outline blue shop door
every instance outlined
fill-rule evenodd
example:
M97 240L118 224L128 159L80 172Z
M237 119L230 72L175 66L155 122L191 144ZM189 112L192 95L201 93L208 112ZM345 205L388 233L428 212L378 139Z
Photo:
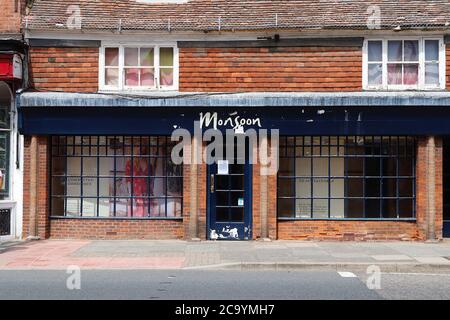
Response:
M444 220L444 224L443 235L445 238L450 238L450 220Z
M213 164L208 166L207 186L208 202L208 228L207 232L209 240L252 240L251 219L252 221L251 202L251 189L252 185L251 164L249 163L248 150L244 153L246 154L245 161L238 162L238 157L237 150L235 150L232 164L229 160L218 161Z

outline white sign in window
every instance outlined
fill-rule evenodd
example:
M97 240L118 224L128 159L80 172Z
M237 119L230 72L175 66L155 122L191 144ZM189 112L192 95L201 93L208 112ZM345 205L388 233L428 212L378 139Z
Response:
M218 170L218 175L228 175L229 173L229 161L227 160L218 160L217 164Z

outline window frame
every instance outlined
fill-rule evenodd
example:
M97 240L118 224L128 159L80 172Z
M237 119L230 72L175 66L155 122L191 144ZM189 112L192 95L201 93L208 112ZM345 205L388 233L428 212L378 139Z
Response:
M0 134L5 136L5 168L4 168L6 172L2 172L3 176L3 181L5 188L0 190L0 201L11 200L12 194L12 187L14 164L14 151L12 148L14 145L14 124L15 114L14 110L13 94L8 84L4 81L4 85L8 87L8 91L10 95L10 105L5 105L6 111L5 127L0 128ZM15 143L18 144L18 141Z
M297 165L297 159L307 159L311 162L310 175L297 175L296 171L293 175L280 175L281 167L277 176L277 220L300 221L417 221L417 157L416 153L417 143L417 138L413 136L358 136L353 135L345 136L289 136L280 136L280 139L286 139L285 147L280 140L280 150L279 155L281 164L281 159L294 159L294 171ZM391 143L393 137L399 142L401 138L405 138L405 148L404 155L400 154L399 144L397 143L397 154L374 154L374 147L381 147L385 144L383 139L389 138L389 147L396 145ZM374 144L368 144L364 143L363 147L372 149L371 154L356 154L348 153L347 148L353 149L357 144L348 143L353 137L355 141L362 137L364 142L368 139L374 141L375 137L381 138L380 143ZM328 179L328 193L326 197L314 195L313 182L318 179ZM363 184L362 196L347 195L348 189L347 180L360 179ZM348 200L362 201L363 209L360 217L348 217ZM315 159L326 159L328 163L328 174L324 176L314 174L314 168L313 163ZM314 202L327 200L328 210L328 217L314 217ZM279 205L280 200L294 201L294 211L288 216L280 216ZM349 174L349 159L362 159L363 169L362 175ZM383 159L393 159L397 162L395 176L383 174ZM384 196L383 191L383 181L396 179L396 196ZM367 174L366 159L379 159L380 171L379 175ZM280 184L281 180L293 180L294 191L288 196L280 196ZM303 179L310 182L309 196L298 196L296 180ZM310 200L311 210L307 212L310 216L304 217L297 213L297 200ZM396 200L396 217L384 217L383 202ZM331 189L331 180L343 180L344 196L333 197ZM343 217L332 216L331 200L344 200ZM344 176L333 175L331 168L332 159L341 159L345 162L343 164ZM366 201L379 201L379 217L368 217ZM379 192L377 196L366 196L366 182L379 180ZM401 159L411 159L412 176L400 175L401 169L399 165ZM412 217L401 217L400 201L412 201ZM412 196L401 196L400 181L412 180ZM313 154L297 156L297 148L302 148L303 152L309 148L313 153L314 148L320 149L320 155ZM297 145L297 138L310 138L311 144ZM410 145L407 139L412 139L412 157L408 151ZM295 144L287 146L288 138L294 138ZM337 138L337 145L331 144L331 138ZM320 145L314 144L314 138L320 138ZM323 138L328 138L329 144L322 144ZM337 155L331 154L331 148L336 148ZM294 155L289 155L288 148L293 148ZM282 148L286 148L286 155L282 154ZM329 150L328 154L323 154L324 148ZM339 143L341 138L345 140L343 144ZM343 148L342 155L339 149Z
M179 51L177 45L173 43L157 43L153 44L131 43L124 43L104 42L99 49L99 91L107 93L112 92L127 92L131 93L148 92L154 92L175 91L179 90ZM125 65L125 48L150 48L154 49L154 62L155 86L126 86L124 81ZM119 48L118 67L118 86L105 85L105 48ZM160 61L159 57L160 53L160 48L173 48L173 86L164 86L160 85L160 68L168 68L164 66L160 66Z
M6 200L10 198L10 188L11 172L11 168L13 167L11 163L11 151L12 129L0 129L0 135L4 135L5 137L5 165L6 167L4 168L6 172L3 172L3 182L5 186L5 188L4 189L0 189L0 200Z
M418 37L406 36L404 37L381 37L365 38L363 45L363 90L372 91L386 90L389 91L406 91L410 90L427 91L445 90L446 86L446 51L443 36ZM388 41L403 41L412 41L416 40L419 44L419 58L418 85L388 85ZM430 40L439 41L439 53L438 51L439 59L439 85L429 85L425 84L425 42ZM370 62L368 60L368 43L374 41L382 41L382 85L369 85L368 80L368 66Z
M121 158L129 158L133 161L137 158L144 158L149 159L164 158L165 170L168 168L168 162L170 155L159 156L150 154L146 155L140 155L136 154L126 155L114 152L112 153L100 154L99 150L104 147L108 149L110 145L109 139L113 139L122 138L122 147L137 147L134 143L126 144L125 138L139 139L142 143L142 138L149 138L148 144L139 143L139 148L154 146L159 149L162 146L169 149L170 136L159 135L143 136L115 135L53 135L48 138L50 149L50 171L48 184L49 186L49 217L52 219L89 219L112 220L183 220L184 200L184 166L180 164L181 170L181 176L168 176L167 170L165 175L154 174L142 176L131 173L131 175L119 175L116 170L116 161ZM107 179L123 178L130 179L132 184L134 179L164 179L165 195L154 195L138 196L132 193L128 196L116 194L116 186L114 186L114 194L107 196L100 194L100 181ZM155 199L159 200L164 199L165 215L155 216L150 215L149 208L147 204L148 215L141 217L137 216L133 216L133 209L131 211L131 216L117 216L117 200L122 200L131 201L131 207L133 208L134 200L143 199L148 200ZM84 179L95 179L97 192L96 196L84 194L83 183L80 183L80 195L68 195L67 191L68 179L80 178L80 182ZM100 174L100 159L105 159L108 158L112 159L114 163L114 176L107 176ZM169 179L179 179L181 182L180 189L182 193L178 196L169 196L167 192ZM100 216L99 206L102 199L107 199L112 200L113 209L113 213L106 216ZM96 198L96 214L92 215L83 215L83 201L86 199L91 200ZM170 199L177 199L181 201L181 215L168 215L168 204ZM67 199L80 199L80 212L76 215L69 215L67 211ZM80 173L76 175L68 173L68 158L78 158L82 159L80 163ZM97 164L96 169L97 175L85 174L83 170L85 159L95 159ZM61 148L70 148L74 151L77 147L81 149L88 148L89 150L88 154L71 155L67 154L64 155L60 153ZM64 195L54 195L53 188L54 179L62 179L64 182ZM53 170L53 159L64 159L64 172L60 174L55 174ZM53 209L53 199L64 199L63 212L55 213ZM65 144L54 143L54 138L58 139L65 138ZM100 144L101 137L105 138L106 144ZM84 138L89 138L89 145L84 144ZM160 138L165 138L166 145L160 143ZM92 137L96 137L97 143L91 143ZM157 145L152 144L150 139L156 139ZM67 139L72 138L73 144L68 144ZM97 148L97 153L91 153L92 148ZM76 138L80 138L80 144L76 144Z

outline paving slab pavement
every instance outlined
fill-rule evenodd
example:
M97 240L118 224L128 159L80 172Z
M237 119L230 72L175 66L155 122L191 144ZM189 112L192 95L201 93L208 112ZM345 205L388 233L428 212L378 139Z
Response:
M179 241L146 241L142 240L118 241L58 240L42 240L40 241L0 243L0 270L17 269L65 269L69 266L75 265L85 269L231 269L245 270L254 269L275 269L280 270L306 268L327 268L336 269L348 266L363 268L374 264L393 271L430 269L450 272L450 241L436 243L398 242L338 242L262 241L240 242L204 241L193 242Z

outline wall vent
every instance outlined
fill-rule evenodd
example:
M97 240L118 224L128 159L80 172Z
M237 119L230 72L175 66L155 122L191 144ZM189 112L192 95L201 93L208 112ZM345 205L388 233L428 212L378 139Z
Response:
M11 235L11 209L0 209L0 236L7 236Z

